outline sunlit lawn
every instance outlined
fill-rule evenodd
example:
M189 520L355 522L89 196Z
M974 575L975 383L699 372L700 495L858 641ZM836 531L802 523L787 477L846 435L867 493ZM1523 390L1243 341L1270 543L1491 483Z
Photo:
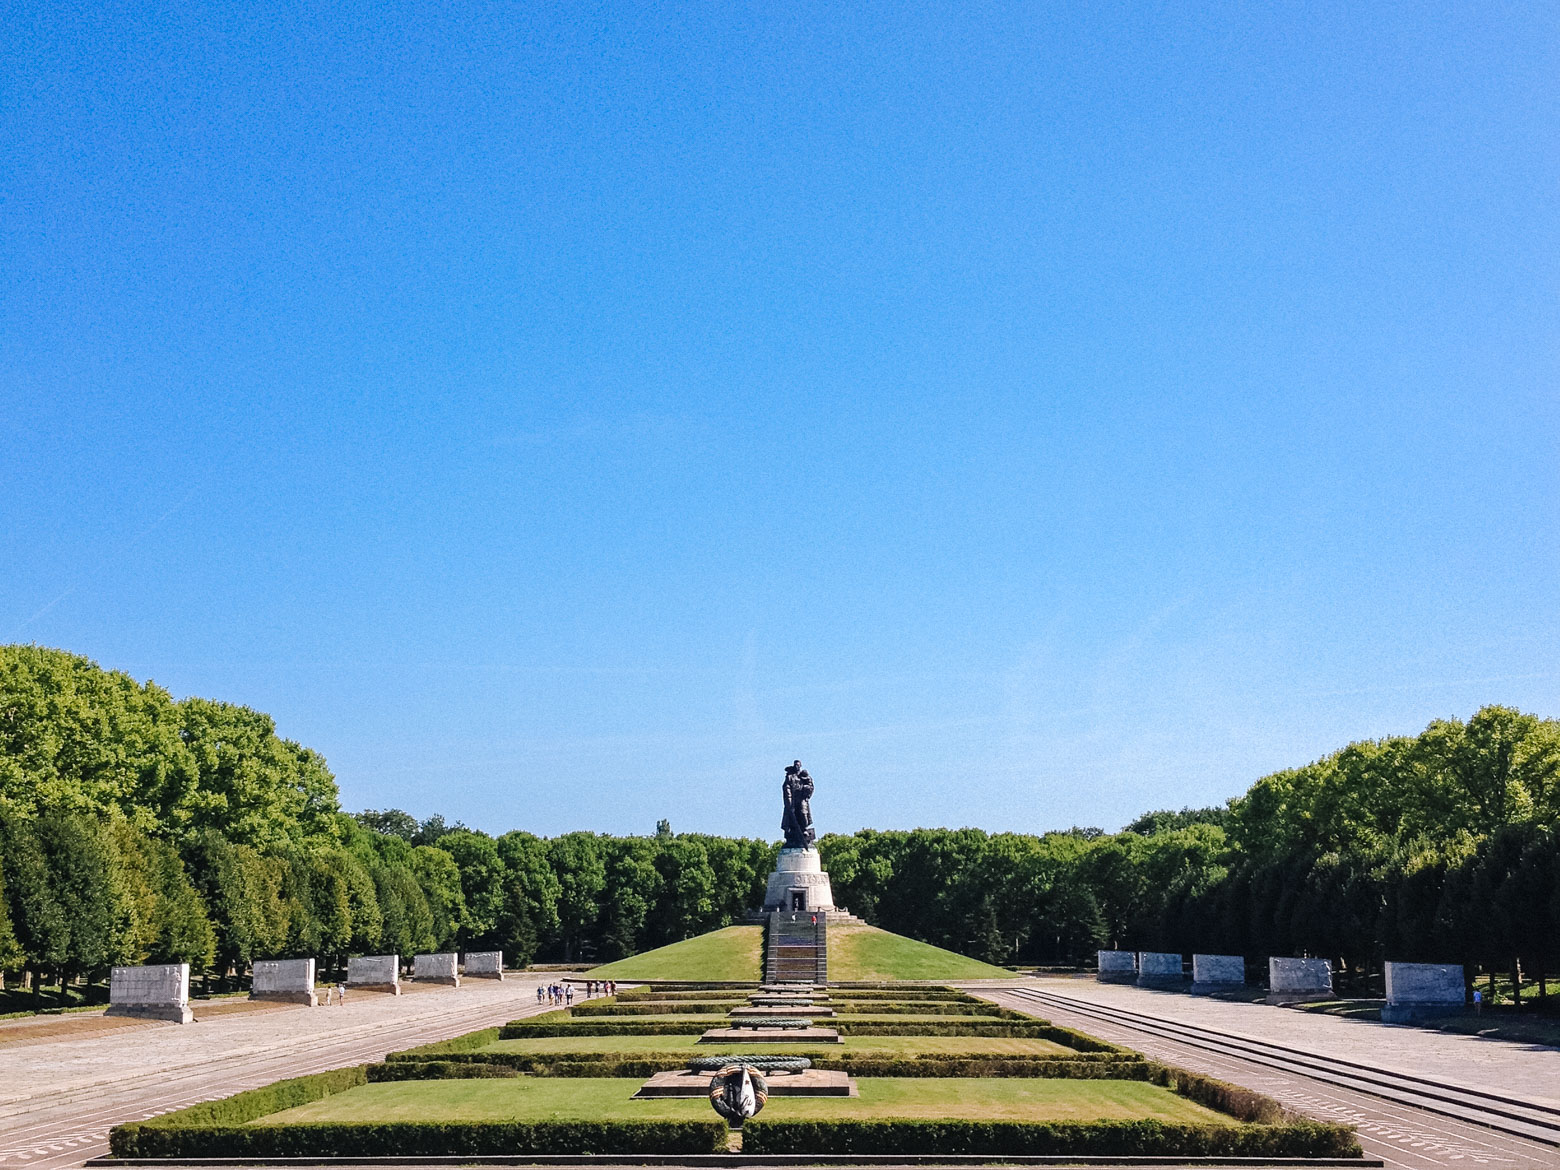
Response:
M762 1114L765 1119L808 1118L866 1118L1067 1121L1151 1119L1169 1122L1235 1124L1231 1119L1146 1082L1108 1080L879 1078L859 1080L859 1098L772 1097ZM521 1078L497 1080L449 1080L371 1084L260 1119L255 1125L319 1122L343 1123L665 1119L706 1119L714 1117L706 1099L631 1101L641 1079Z
M853 1055L879 1054L898 1057L926 1055L997 1056L1022 1055L1074 1056L1077 1051L1044 1039L966 1036L846 1036L843 1046L813 1049L794 1043L770 1044L700 1044L695 1035L640 1035L540 1037L496 1041L481 1050L487 1052L567 1055L617 1053L641 1056L647 1053L685 1054L695 1047L699 1053L781 1053L789 1055L839 1055L842 1050Z
M685 980L719 982L756 982L760 977L763 928L756 926L732 926L601 966L588 971L588 977L626 982L641 980Z

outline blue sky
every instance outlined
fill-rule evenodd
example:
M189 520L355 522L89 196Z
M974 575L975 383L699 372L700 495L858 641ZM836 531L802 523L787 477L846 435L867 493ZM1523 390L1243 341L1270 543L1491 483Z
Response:
M817 777L820 829L972 824L1000 830L1121 824L1144 809L1221 801L1266 772L1495 701L1560 716L1560 395L1557 386L1560 29L1549 5L1144 5L430 6L378 4L305 8L7 5L0 20L0 639L66 647L171 689L256 705L331 761L347 805L442 813L494 831L697 829L777 837L780 769L799 755Z

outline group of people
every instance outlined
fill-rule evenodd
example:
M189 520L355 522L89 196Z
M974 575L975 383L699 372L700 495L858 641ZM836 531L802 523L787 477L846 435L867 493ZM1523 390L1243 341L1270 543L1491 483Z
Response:
M332 1002L333 994L338 1005L344 1006L347 988L345 983L340 983L326 986L323 1005L328 1007Z
M571 985L557 983L538 987L537 992L538 1004L545 1003L551 1006L571 1006L575 994Z
M612 996L616 994L616 981L596 980L586 980L586 991L587 999L599 995Z

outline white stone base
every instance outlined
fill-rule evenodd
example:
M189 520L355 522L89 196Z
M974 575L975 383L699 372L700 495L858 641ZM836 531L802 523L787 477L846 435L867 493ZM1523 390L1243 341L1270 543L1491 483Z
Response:
M775 870L769 875L764 904L764 911L790 911L794 908L806 912L825 912L834 909L830 879L827 873L822 870L820 856L815 848L787 848L780 850ZM793 907L793 894L801 894L804 905Z

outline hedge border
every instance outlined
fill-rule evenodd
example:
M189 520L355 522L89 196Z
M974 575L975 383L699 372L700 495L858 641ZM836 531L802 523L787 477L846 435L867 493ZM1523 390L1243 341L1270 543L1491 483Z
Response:
M765 1121L758 1117L744 1124L743 1150L750 1154L1005 1155L1241 1157L1289 1158L1310 1157L1355 1158L1364 1155L1351 1128L1310 1121L1276 1125L1186 1125L1149 1120L1084 1122L1021 1122L844 1120L840 1121Z
M1154 1066L1143 1060L1091 1059L1012 1059L985 1057L938 1059L854 1059L808 1054L815 1068L845 1072L858 1077L967 1078L1006 1078L1154 1080ZM584 1061L575 1055L492 1054L492 1059L448 1060L390 1060L367 1067L370 1082L528 1076L570 1078L647 1078L661 1072L682 1070L688 1066L688 1057L627 1056Z
M118 1158L324 1157L418 1155L717 1153L726 1151L727 1127L722 1120L618 1122L575 1121L448 1123L389 1122L372 1124L310 1123L253 1127L249 1122L369 1083L369 1067L360 1065L285 1081L110 1129L110 1150Z

